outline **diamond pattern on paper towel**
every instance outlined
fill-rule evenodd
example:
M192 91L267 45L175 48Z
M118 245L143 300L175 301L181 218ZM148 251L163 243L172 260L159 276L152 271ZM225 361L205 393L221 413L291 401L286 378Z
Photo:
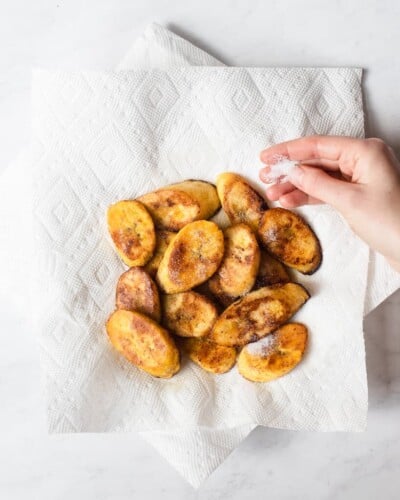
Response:
M181 372L169 380L155 379L133 367L110 349L104 330L104 323L114 304L115 284L124 267L115 254L108 239L104 217L107 206L114 200L130 197L177 180L195 177L214 182L216 174L225 170L234 170L257 182L258 153L264 146L268 134L278 141L290 134L301 134L308 119L317 133L325 134L335 129L337 120L347 120L356 132L361 129L363 114L358 92L343 100L347 88L360 86L357 72L348 72L346 86L336 70L218 69L196 68L140 72L47 77L45 72L35 83L35 139L41 146L44 154L37 159L35 208L35 230L40 237L37 258L42 263L37 278L37 307L41 314L40 344L46 360L48 387L49 424L51 432L78 431L121 431L187 428L201 426L224 428L249 423L299 428L348 429L359 428L364 415L363 393L346 392L336 415L321 421L318 410L338 395L341 380L333 379L310 355L297 369L299 377L286 377L277 384L257 385L246 383L235 369L221 377L210 376L195 366L183 363ZM345 284L329 285L346 257L339 250L345 246L349 254L356 255L356 244L346 226L335 227L337 239L330 238L330 225L317 217L318 210L314 208L305 215L316 227L328 258L319 272L302 280L315 296L297 316L317 330L311 321L318 316L317 306L325 300L343 310L363 283L356 281L365 275L362 257L353 262L354 289ZM360 311L351 316L343 314L330 318L324 340L341 360L341 376L347 381L354 367L340 351L343 347L362 349L362 296L360 292ZM299 407L308 409L304 413L292 411ZM304 387L296 386L296 380L304 381ZM361 372L359 384L365 383Z
M239 83L236 78L228 79L225 86L220 89L215 96L215 102L219 107L221 112L225 117L227 121L237 132L242 131L244 127L250 126L260 111L265 101L262 95L248 72L243 71Z
M119 175L124 175L126 171L133 168L136 155L131 149L128 143L124 138L116 125L112 123L103 128L83 153L89 165L96 165L96 176L102 184L105 189L109 188L118 182Z
M180 97L178 92L168 75L158 75L152 78L150 86L148 80L144 79L143 83L134 93L134 99L138 104L141 114L151 129L159 127L171 109Z
M85 207L69 183L65 178L60 176L54 181L52 186L48 192L43 194L43 198L39 200L39 204L35 209L35 213L48 233L53 243L58 246L66 245L68 241L83 222L86 216Z
M114 258L109 259L109 248L99 247L96 253L90 254L88 259L83 264L78 273L83 283L88 283L88 292L100 310L106 305L113 301L116 282L114 277L122 272L120 263Z
M62 113L58 113L58 118L64 127L70 127L73 123L76 120L85 113L85 109L90 103L92 95L92 90L87 83L86 79L79 75L75 75L68 79L59 94L56 97L56 103L58 108L58 104L57 100L59 99L63 102Z
M196 122L190 121L182 134L173 141L165 143L165 148L159 160L159 168L163 171L170 172L174 172L175 165L187 164L193 178L200 178L204 175L204 171L208 169L218 168L221 164L221 158L206 135ZM176 177L179 179L181 175L179 171L175 170Z
M321 123L326 128L330 124L335 125L336 120L343 112L345 108L345 104L342 99L339 92L335 89L325 72L321 71L318 75L312 82L308 90L305 94L301 102L302 107L312 127L317 131L321 127ZM310 107L310 103L314 103L314 107Z
M77 336L77 339L80 335L80 330L76 328L76 324L67 317L52 329L52 334L57 343L61 345L67 343L71 341L71 337L74 332Z

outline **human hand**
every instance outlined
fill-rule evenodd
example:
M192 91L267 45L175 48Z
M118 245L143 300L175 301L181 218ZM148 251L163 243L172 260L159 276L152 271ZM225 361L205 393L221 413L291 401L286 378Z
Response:
M279 201L282 206L289 209L308 204L323 203L330 204L343 215L355 233L373 249L384 255L393 267L400 273L400 164L391 148L379 139L357 139L348 137L326 136L310 136L275 145L263 151L260 159L267 165L260 170L260 179L266 183L272 165L281 157L300 162L299 166L294 168L289 177L289 182L273 185L267 189L266 194L270 201Z

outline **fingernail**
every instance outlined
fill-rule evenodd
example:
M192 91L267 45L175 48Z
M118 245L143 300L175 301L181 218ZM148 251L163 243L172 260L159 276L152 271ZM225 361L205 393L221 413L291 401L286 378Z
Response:
M304 176L304 171L300 166L296 166L291 169L291 170L288 175L288 177L289 181L296 185L302 184L302 180Z

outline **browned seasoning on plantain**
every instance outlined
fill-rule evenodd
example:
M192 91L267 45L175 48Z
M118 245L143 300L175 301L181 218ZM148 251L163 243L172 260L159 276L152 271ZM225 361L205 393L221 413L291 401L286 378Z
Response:
M295 368L301 360L305 351L308 336L307 329L304 325L297 323L290 323L284 325L260 341L254 344L249 344L242 349L238 357L238 365L239 373L245 378L254 382L268 382L284 375L285 375Z
M209 289L213 294L222 304L227 305L233 301L238 297L244 295L250 291L254 285L259 266L260 258L260 252L256 237L248 225L241 223L229 227L224 230L224 256L221 264L217 272L212 276L208 282Z
M189 290L204 282L218 269L224 254L224 242L223 233L214 222L208 221L195 221L182 228L168 247L158 269L157 276L157 281L161 289L166 293L177 293Z
M186 338L184 339L180 339L179 344L187 354L192 361L208 372L215 374L220 374L225 373L232 368L236 361L237 353L235 349L231 347L223 346L211 342L205 338Z
M276 285L261 288L248 294L228 307L217 320L209 337L210 340L221 345L234 346L242 346L250 342L256 341L272 332L292 317L297 311L309 298L309 294L303 286L295 283L289 283L281 285Z
M258 231L259 238L267 251L284 264L305 274L313 274L319 267L322 260L322 253L320 243L314 232L304 219L297 214L289 210L281 208L274 208L265 212L261 219Z
M110 340L115 349L129 361L142 370L156 377L169 378L179 371L180 367L180 359L179 352L170 333L148 317L137 312L122 310L116 310L109 318L106 324L107 333Z
M107 215L108 229L117 251L120 256L125 263L130 266L141 266L147 263L152 256L155 246L156 241L154 225L151 217L144 205L137 201L133 200L124 200L111 205L108 209Z
M226 213L232 224L241 223L246 223L253 231L257 231L262 215L268 208L266 201L262 197L244 178L237 174L227 172L219 175L216 182L218 194L221 201L222 207Z
M176 335L184 337L201 337L209 334L218 316L217 310L214 304L206 297L193 291L188 291L175 294L166 295L162 296L163 316L165 326Z
M156 321L160 321L161 317L161 310L158 290L156 285L147 272L143 269L139 267L133 267L121 275L117 283L116 296L116 308L140 312L150 317Z
M266 286L282 283L287 283L291 281L288 271L283 264L276 259L270 255L264 250L261 250L260 257L260 263L258 271L254 288L257 289Z

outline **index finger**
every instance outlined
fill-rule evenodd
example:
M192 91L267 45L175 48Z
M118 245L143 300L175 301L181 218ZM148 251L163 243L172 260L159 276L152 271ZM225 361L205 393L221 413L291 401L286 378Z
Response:
M260 157L263 162L267 164L276 162L276 158L283 157L293 160L301 161L318 159L322 159L334 161L340 160L342 153L350 148L358 147L363 140L350 137L340 136L320 136L316 135L301 138L274 145L262 151Z

